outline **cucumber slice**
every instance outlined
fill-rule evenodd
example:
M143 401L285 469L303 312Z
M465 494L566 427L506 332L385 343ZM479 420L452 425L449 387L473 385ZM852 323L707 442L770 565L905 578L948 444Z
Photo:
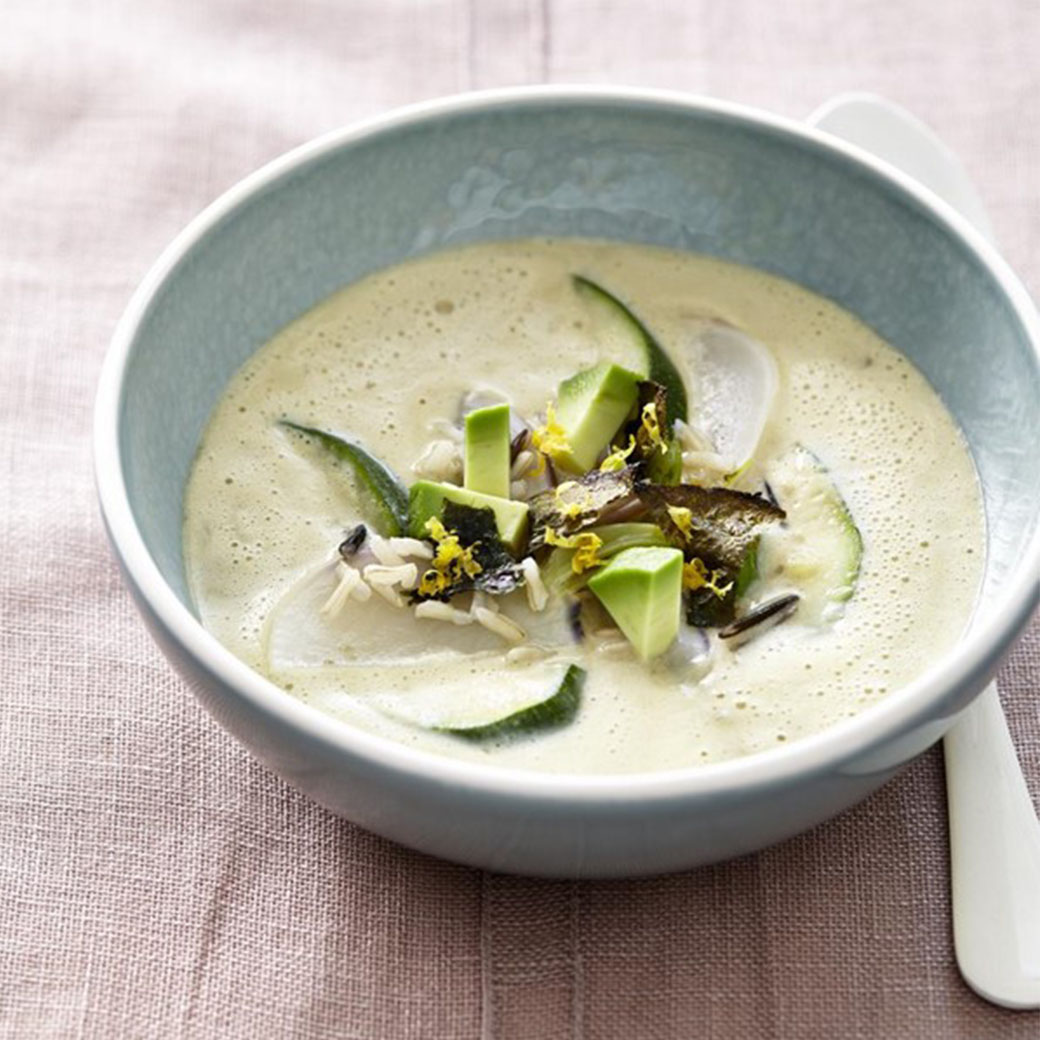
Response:
M556 688L547 695L541 685L541 676L512 676L509 683L485 683L463 680L456 685L438 686L410 692L407 696L377 698L373 702L378 709L399 720L419 727L476 741L516 736L559 728L571 722L578 711L586 672L578 666L570 664Z
M281 419L279 425L316 441L338 461L346 463L355 475L370 500L372 508L372 522L382 536L402 536L408 525L408 489L388 467L357 444L329 432L299 424L287 419Z
M759 538L759 572L766 580L794 588L802 597L798 612L799 620L817 624L836 620L843 612L843 604L852 597L858 580L864 548L862 537L844 500L823 463L808 449L798 445L768 468L769 483L787 517L785 526L768 529Z
M680 373L662 346L633 312L619 299L603 287L580 275L572 275L572 283L579 296L594 304L609 315L618 330L635 345L643 362L640 373L665 388L667 392L667 417L669 428L677 420L688 421L688 407L686 390Z

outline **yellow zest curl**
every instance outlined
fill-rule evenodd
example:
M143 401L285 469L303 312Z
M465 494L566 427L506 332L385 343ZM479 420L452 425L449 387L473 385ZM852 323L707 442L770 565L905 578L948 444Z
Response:
M582 496L580 501L564 502L564 496L569 494L573 489L579 486L576 481L565 481L556 487L553 491L557 509L560 515L565 521L577 519L587 512L595 510L595 503L589 488L582 489Z
M585 571L602 565L604 561L599 557L598 552L604 543L598 535L591 532L585 532L569 536L561 534L552 528L548 526L545 531L545 543L553 546L575 550L571 562L572 571L576 574L580 574Z
M426 522L425 526L435 544L435 553L429 569L425 571L418 585L418 592L425 596L436 596L448 590L464 577L473 578L484 569L472 555L480 542L463 549L456 534L448 531L438 517L430 517Z
M641 428L647 436L651 447L658 450L663 454L667 454L668 446L662 435L659 424L656 404L653 400L643 406L641 417Z
M546 408L546 420L544 425L532 431L531 436L531 443L538 457L538 464L532 475L539 475L544 469L546 458L557 460L570 454L571 449L564 429L556 420L554 404L550 401Z
M630 434L627 448L618 448L606 456L599 468L603 472L618 471L624 468L627 460L634 450L636 446L636 439Z
M578 484L574 481L566 481L557 486L553 492L560 515L566 520L575 519L581 516L585 508L582 503L576 502L565 503L562 499L564 494L568 492ZM586 499L591 502L591 496L586 492Z
M687 541L692 537L692 513L689 508L670 505L666 507L670 518L675 526Z
M713 592L719 599L724 599L734 586L732 581L723 586L718 585L719 580L723 577L723 571L715 570L709 573L707 567L700 558L695 557L683 566L683 586L690 590L696 590L700 588L706 588Z

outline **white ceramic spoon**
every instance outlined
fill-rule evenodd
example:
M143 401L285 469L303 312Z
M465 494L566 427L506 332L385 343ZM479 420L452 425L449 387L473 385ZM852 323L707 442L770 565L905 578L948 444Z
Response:
M977 994L992 1002L1012 1009L1040 1008L1040 826L1001 709L995 684L990 684L947 733L944 744L948 792L954 937L957 959L963 977ZM832 99L810 116L809 123L870 151L914 177L954 207L993 243L993 229L971 182L956 157L920 120L884 99L868 94L845 94Z

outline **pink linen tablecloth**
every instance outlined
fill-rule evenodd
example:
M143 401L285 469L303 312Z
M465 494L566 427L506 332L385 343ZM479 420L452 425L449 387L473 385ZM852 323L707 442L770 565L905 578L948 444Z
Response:
M93 390L106 343L130 293L162 246L200 208L254 167L318 133L397 104L471 88L544 81L635 83L711 93L800 117L837 90L875 89L919 112L963 157L992 215L1004 251L1035 293L1040 284L1040 6L1033 0L870 3L853 0L661 0L630 4L575 0L288 1L4 0L0 10L0 1037L124 1038L649 1038L1040 1037L1040 1015L997 1010L976 999L958 978L951 945L942 763L933 750L867 802L809 834L736 862L660 879L605 883L546 882L484 874L406 851L327 814L262 770L203 713L148 639L123 589L100 528L91 484L89 429ZM1040 628L1036 623L1001 672L1004 701L1034 797L1040 793Z

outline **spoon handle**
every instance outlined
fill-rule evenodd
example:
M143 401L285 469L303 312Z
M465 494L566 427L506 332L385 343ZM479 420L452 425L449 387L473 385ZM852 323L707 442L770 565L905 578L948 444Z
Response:
M961 715L944 739L949 815L954 939L958 964L965 981L982 997L1001 1006L1023 1009L1040 1007L1040 827L1001 708L995 684L991 684ZM916 117L882 98L866 94L846 94L832 99L810 116L809 123L869 151L920 181L961 213L993 243L993 228L972 183L954 154Z
M944 742L948 794L954 934L958 963L965 980L978 994L995 1003L1012 1008L1040 1008L1040 827L1017 758L994 684L990 684L947 733Z

